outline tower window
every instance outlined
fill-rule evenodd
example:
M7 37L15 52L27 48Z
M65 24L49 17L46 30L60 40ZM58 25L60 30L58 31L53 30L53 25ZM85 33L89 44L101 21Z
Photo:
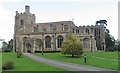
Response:
M23 25L24 23L24 21L22 19L20 22L20 25Z

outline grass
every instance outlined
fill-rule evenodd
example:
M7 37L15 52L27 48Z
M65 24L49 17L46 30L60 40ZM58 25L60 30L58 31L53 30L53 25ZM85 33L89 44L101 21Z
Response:
M52 59L61 61L73 63L78 64L87 65L99 67L104 68L110 69L114 70L120 70L120 69L118 69L118 52L94 52L90 53L92 52L86 52L88 53L83 53L87 55L87 63L84 63L84 57L78 58L72 58L67 56L72 56L70 55L64 55L60 53L44 53L44 55L42 56L41 53L34 53L39 56L40 56Z
M18 58L16 57L16 53L10 53L12 52L8 53L2 53L2 62L4 63L9 60L13 61L15 64L14 66L16 67L12 70L9 71L64 71L66 70L54 67L41 63L37 61L35 61L23 55L22 58Z
M116 52L106 52L108 53L104 52L95 52L93 53L87 53L87 55L99 57L110 59L118 60L118 53ZM119 51L119 53L120 53L120 52Z

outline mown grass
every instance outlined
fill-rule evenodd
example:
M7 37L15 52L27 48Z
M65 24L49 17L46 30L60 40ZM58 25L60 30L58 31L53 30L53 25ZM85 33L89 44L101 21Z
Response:
M35 53L36 55L48 58L61 61L74 63L77 64L87 65L99 67L104 68L110 69L114 70L120 70L120 69L118 69L118 52L91 52L93 53L89 52L85 52L87 53L83 53L87 55L87 63L84 63L84 57L83 56L79 58L72 58L68 56L72 56L70 55L64 55L60 53L44 53L44 55L41 55L41 53Z
M16 57L16 53L2 53L2 62L4 63L9 60L14 62L16 64L14 66L15 68L9 71L64 71L66 70L62 69L54 67L41 63L37 61L35 61L23 55L22 58L18 58Z
M92 53L88 52L85 54L92 56L100 57L110 59L118 60L118 54L120 54L120 52L96 52Z

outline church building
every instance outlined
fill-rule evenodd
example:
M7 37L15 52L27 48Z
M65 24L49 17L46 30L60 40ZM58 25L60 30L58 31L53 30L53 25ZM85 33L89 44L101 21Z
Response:
M80 26L79 27L74 25L73 21L60 21L56 22L40 23L36 23L36 19L35 14L30 13L30 6L26 5L25 8L25 12L21 13L18 13L18 11L16 11L15 19L14 34L14 51L18 51L19 50L26 53L27 52L44 51L60 51L61 49L62 42L64 42L71 34L75 34L78 40L82 42L83 44L83 50L86 51L94 52L95 51L104 51L105 49L105 32L104 25L102 25Z

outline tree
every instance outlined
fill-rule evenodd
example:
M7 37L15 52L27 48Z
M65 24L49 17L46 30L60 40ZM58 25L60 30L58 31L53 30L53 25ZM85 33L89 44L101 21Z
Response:
M8 47L12 52L13 50L13 40L12 38L9 42L8 40Z
M101 21L96 21L96 25L98 25L99 22L101 24L99 25L104 25L105 26L106 25L107 27L107 20L99 20Z
M106 46L106 51L114 51L115 41L114 37L113 36L109 34L109 30L107 29L106 28L107 32L105 32L105 36Z
M120 51L120 40L118 43L117 50Z
M69 40L64 41L62 44L61 52L64 54L71 54L72 56L73 58L74 56L75 55L82 55L83 53L83 49L82 44L78 39L77 41L77 37L75 35L71 35L68 39Z
M114 51L115 44L115 40L113 36L111 34L110 36L110 31L106 28L107 24L107 20L98 20L100 21L96 21L96 25L98 25L99 22L101 24L99 25L104 25L105 35L105 41L106 47L106 51Z
M8 40L8 43L4 41L3 43L2 41L2 47L3 51L8 52L12 51L13 49L13 40L12 38L9 42Z
M2 42L2 50L5 51L8 49L8 45L7 42Z

